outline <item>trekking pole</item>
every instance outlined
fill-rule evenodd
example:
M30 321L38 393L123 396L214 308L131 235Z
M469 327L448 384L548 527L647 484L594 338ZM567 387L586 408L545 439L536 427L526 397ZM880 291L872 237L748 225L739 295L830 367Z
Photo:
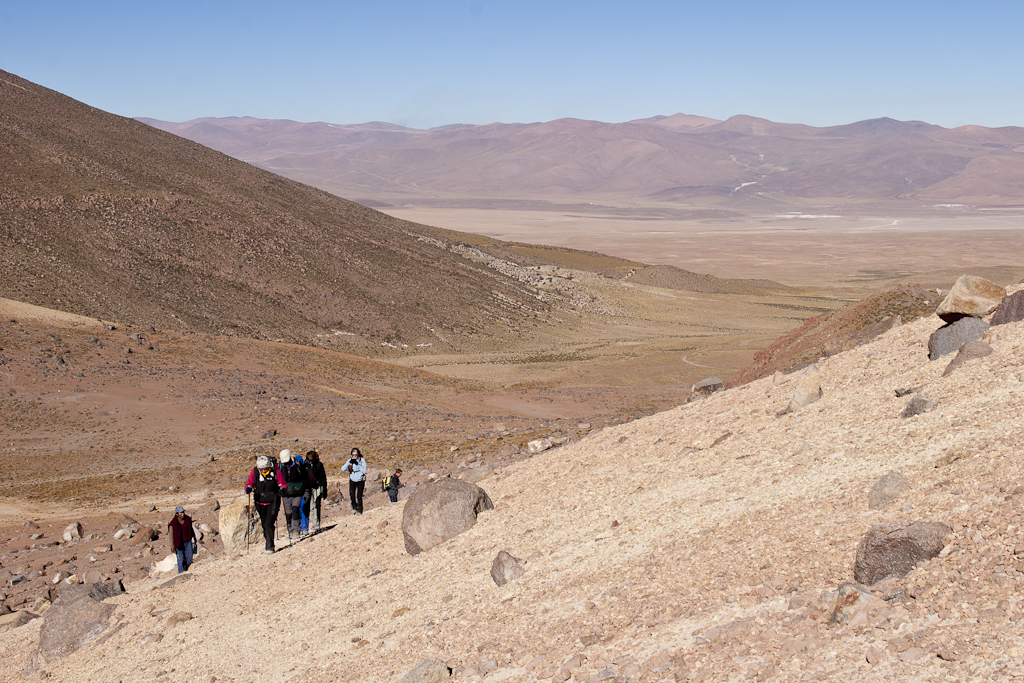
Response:
M251 526L252 516L251 491L248 495L247 510L247 518L245 531L246 541L246 555L249 551L249 539Z

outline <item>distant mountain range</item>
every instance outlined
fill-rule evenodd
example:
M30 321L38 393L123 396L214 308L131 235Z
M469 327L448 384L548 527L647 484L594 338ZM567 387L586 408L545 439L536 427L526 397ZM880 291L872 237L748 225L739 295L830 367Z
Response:
M591 201L599 199L664 203L739 202L750 198L850 202L906 199L934 203L1016 203L1024 201L1024 128L966 126L950 129L915 121L905 122L884 118L825 128L775 122L743 115L723 121L678 113L616 124L572 119L526 124L453 125L421 131L381 122L350 125L241 118L203 118L176 124L142 117L138 120L282 175L346 197L384 203L421 198L475 198Z

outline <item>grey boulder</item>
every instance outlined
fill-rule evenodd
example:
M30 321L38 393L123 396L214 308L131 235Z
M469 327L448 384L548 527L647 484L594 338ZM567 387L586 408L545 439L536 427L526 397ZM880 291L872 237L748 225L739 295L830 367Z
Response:
M691 390L691 398L707 396L720 391L723 391L725 387L724 381L716 376L711 376L692 385Z
M1024 320L1024 289L1004 298L999 306L994 313L991 319L991 325L995 326Z
M119 584L90 584L70 586L62 590L45 614L40 632L38 646L31 656L28 671L34 671L53 661L70 654L101 635L109 626L109 620L115 605L103 603L106 599L125 592Z
M410 497L404 507L402 528L406 551L413 555L429 549L465 531L474 525L480 512L493 509L493 504L486 492L477 485L457 479L443 479L419 487Z
M938 328L930 337L928 345L929 353L929 360L935 360L945 355L958 351L961 346L969 342L980 340L989 328L989 324L978 318L970 317L965 317Z
M912 398L907 404L901 414L901 418L910 418L922 414L931 410L934 406L934 402L924 396L918 395Z
M954 358L947 366L944 370L943 376L947 376L951 374L958 368L969 360L988 356L993 353L992 347L987 343L980 340L963 344Z

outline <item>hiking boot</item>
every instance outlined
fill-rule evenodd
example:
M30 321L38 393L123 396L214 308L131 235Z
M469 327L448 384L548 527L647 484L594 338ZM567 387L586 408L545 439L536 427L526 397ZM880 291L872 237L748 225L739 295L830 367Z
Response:
M266 549L264 552L264 554L269 555L271 555L275 553L275 550L271 549Z

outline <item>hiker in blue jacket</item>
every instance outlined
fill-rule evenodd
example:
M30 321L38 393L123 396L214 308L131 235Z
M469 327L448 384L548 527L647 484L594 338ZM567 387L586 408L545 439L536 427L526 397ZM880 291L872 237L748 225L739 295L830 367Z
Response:
M309 524L309 516L310 488L311 488L309 472L309 464L305 462L302 455L297 454L293 456L293 462L302 467L306 474L306 482L299 508L300 520L300 532L303 537L308 534Z
M353 448L350 455L350 460L342 467L342 471L350 471L350 501L354 515L359 515L363 514L363 494L365 486L365 480L367 473L367 466L366 462L358 448Z

